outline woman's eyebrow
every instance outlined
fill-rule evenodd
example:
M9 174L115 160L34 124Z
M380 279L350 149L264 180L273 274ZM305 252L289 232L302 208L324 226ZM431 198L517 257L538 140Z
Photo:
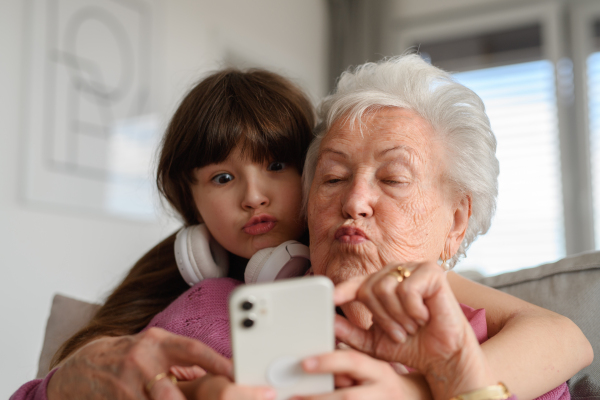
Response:
M330 147L325 147L327 148L322 149L319 155L318 160L320 160L325 154L330 153L337 155L345 159L349 158L348 157L348 155L342 151L336 150Z
M376 154L377 157L381 157L387 155L388 153L400 150L409 154L409 156L415 156L418 154L417 153L414 149L409 146L403 145L398 145L381 151Z

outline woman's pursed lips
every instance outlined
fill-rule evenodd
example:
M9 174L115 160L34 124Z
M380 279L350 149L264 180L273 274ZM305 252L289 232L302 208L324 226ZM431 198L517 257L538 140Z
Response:
M335 239L343 243L352 244L360 244L368 240L366 234L361 230L357 228L346 226L342 226L336 231L335 235Z

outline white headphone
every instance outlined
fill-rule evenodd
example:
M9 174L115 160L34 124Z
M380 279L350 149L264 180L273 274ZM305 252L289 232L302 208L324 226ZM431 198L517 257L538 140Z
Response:
M191 286L205 279L223 277L227 276L229 265L227 252L212 236L204 224L199 224L181 229L176 236L174 247L177 265L184 280ZM276 247L263 249L254 254L246 266L244 277L246 283L253 283L266 282L303 275L310 266L309 250L307 246L294 240L289 240Z

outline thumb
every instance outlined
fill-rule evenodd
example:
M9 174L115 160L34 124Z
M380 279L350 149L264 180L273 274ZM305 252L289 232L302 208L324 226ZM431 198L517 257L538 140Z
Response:
M334 302L336 306L342 305L356 300L358 290L367 278L367 276L357 276L340 283L335 287L334 292Z
M336 314L335 321L335 335L337 339L355 349L368 354L372 354L374 345L373 335L371 331L365 330L356 326L343 317Z

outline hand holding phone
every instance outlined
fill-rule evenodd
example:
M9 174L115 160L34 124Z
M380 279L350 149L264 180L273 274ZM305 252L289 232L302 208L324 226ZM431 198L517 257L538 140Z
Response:
M332 374L306 374L299 363L307 357L333 351L335 346L334 323L333 283L325 277L302 277L269 283L241 286L235 289L229 300L229 305L235 382L244 385L270 385L278 392L277 399L286 399L294 395L307 395L332 391L334 387Z

